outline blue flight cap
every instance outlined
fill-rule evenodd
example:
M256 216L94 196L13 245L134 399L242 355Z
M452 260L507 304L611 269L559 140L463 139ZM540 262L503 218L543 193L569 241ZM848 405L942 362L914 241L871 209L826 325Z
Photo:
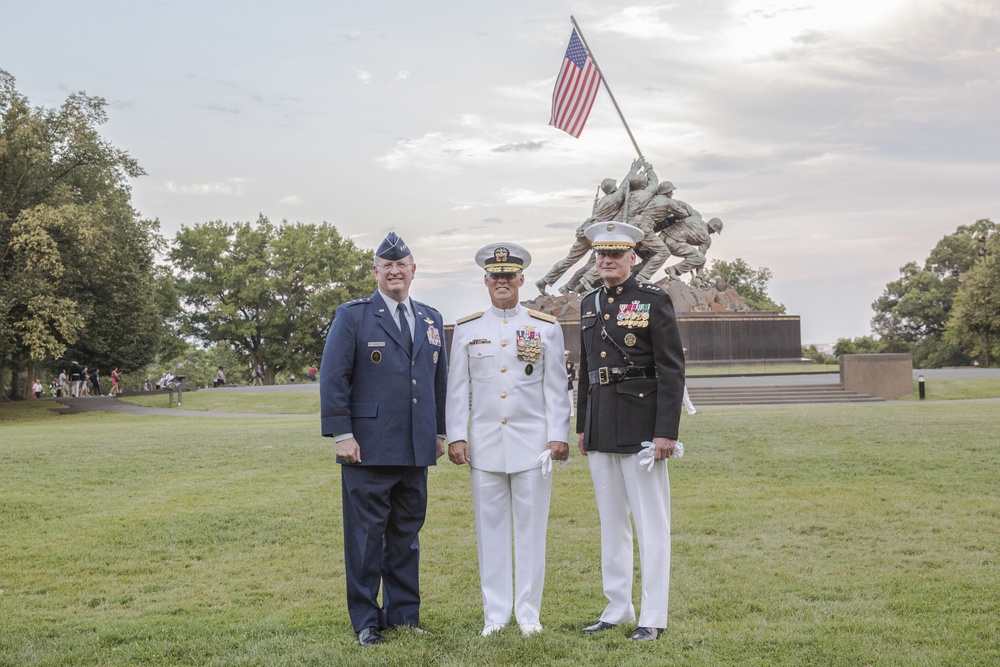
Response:
M376 251L375 255L380 258L392 261L397 261L412 254L409 248L395 232L390 232L382 242Z

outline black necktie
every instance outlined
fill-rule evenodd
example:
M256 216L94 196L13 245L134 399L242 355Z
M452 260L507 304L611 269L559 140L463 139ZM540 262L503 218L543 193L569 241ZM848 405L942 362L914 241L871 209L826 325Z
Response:
M409 326L408 326L405 307L400 303L397 307L398 326L406 341L406 348L412 351L412 338Z

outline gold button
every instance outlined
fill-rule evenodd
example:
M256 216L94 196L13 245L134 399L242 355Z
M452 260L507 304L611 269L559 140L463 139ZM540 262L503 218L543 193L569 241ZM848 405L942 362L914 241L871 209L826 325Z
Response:
M506 398L506 393L501 393L501 398L504 399Z
M609 296L607 301L608 301L609 305L610 304L614 303L614 298Z
M610 314L604 314L604 318L605 320L609 320L610 318Z
M417 383L416 379L413 379L412 381L412 385L414 385L414 387Z
M501 344L502 347L506 347L507 346L507 342L506 341L502 341Z
M608 355L607 354L605 351L602 351L600 354L601 357L604 358Z
M504 425L508 422L507 421L506 419L502 419L501 422L502 425Z
M640 393L639 396L639 398L644 398L644 393Z
M412 401L413 404L417 404L417 399L415 398L413 398Z
M506 368L505 367L501 367L500 371L502 372L500 373L504 373L506 372Z

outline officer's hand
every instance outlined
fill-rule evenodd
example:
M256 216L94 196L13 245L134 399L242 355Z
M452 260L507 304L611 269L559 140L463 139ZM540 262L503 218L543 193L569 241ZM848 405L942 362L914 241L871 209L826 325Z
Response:
M448 446L449 459L454 463L458 465L467 464L469 461L468 441L462 440L451 442Z
M361 463L361 455L360 446L355 438L348 438L335 443L335 454L346 463L352 464Z
M584 433L578 433L578 448L582 456L586 456L588 455L584 447Z
M550 441L547 446L551 453L552 460L559 461L564 461L568 459L568 443L559 441Z
M443 456L447 449L445 439L439 436L437 437L436 454L436 460Z
M656 448L655 451L654 460L658 461L667 459L673 454L677 440L659 437L654 437L652 441Z

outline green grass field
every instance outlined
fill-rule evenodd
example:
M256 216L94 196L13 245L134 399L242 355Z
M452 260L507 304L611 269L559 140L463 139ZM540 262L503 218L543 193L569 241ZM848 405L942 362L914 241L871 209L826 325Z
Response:
M299 392L285 393L264 391L248 393L209 390L185 391L182 395L182 406L177 406L175 394L173 407L181 407L186 410L235 412L244 413L304 415L313 414L318 415L320 411L319 392ZM141 396L130 396L120 399L132 404L147 407L168 408L171 400L167 394L156 394Z
M422 541L423 623L434 635L389 632L386 646L363 650L354 642L343 597L339 470L313 416L258 420L50 413L51 401L0 406L0 665L10 665L688 665L994 665L1000 663L1000 567L998 561L1000 453L996 435L1000 402L917 403L703 410L681 422L686 456L672 463L673 549L670 626L663 639L638 646L627 639L628 628L588 638L578 632L602 610L598 521L589 474L582 456L555 470L541 634L525 640L515 628L484 639L468 471L444 461L429 473L430 504Z

